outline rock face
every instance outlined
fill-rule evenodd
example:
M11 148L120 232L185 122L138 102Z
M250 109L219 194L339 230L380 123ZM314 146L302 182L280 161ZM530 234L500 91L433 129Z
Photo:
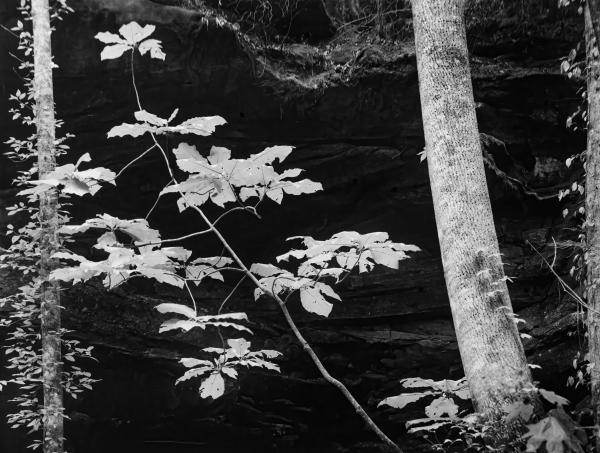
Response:
M319 1L305 2L299 14L282 13L268 33L275 35L288 24L288 41L281 45L260 45L245 22L227 23L201 2L134 0L72 0L76 12L59 25L53 40L59 69L55 81L57 110L76 137L71 143L74 157L88 151L96 164L118 169L144 149L139 141L104 138L112 125L131 120L135 105L125 60L100 62L100 44L92 36L133 20L154 24L168 56L164 63L137 58L138 82L145 108L164 117L179 106L180 118L219 114L229 121L212 138L193 141L202 151L214 144L228 147L239 157L277 143L295 145L289 165L306 169L306 176L325 185L322 194L285 199L283 206L264 205L262 221L241 214L225 222L223 231L247 262L268 262L286 250L285 237L307 234L321 239L341 230L388 231L394 241L416 244L423 250L401 264L401 270L351 277L341 290L342 299L328 319L311 316L294 306L294 316L331 371L345 381L385 430L411 450L403 428L406 420L419 417L419 408L400 412L375 408L379 399L400 392L399 378L413 376L438 378L462 376L444 284L426 166L418 161L423 145L416 65L410 37L391 46L348 39L335 41L335 25ZM282 375L247 373L219 401L200 401L194 386L174 388L173 381L181 373L175 359L196 354L199 348L218 341L211 334L157 335L161 318L152 308L164 300L183 300L184 295L143 282L108 293L91 284L66 295L66 324L80 339L96 346L100 363L92 366L102 382L81 401L69 401L71 453L223 451L300 452L377 451L372 438L337 392L323 382L291 336L276 308L265 301L254 303L250 286L243 286L231 307L247 311L253 323L254 343L283 351ZM577 85L560 74L558 61L579 38L579 19L539 1L535 13L522 13L509 1L493 20L474 14L469 33L473 53L471 62L480 129L490 170L489 181L495 219L508 274L515 277L510 289L514 307L528 323L523 329L533 337L525 343L532 362L544 366L536 377L549 387L562 386L578 340L565 334L576 327L574 308L557 293L556 283L527 242L548 254L552 236L563 235L562 207L553 196L570 178L563 159L583 149L583 137L564 128L565 118L578 106ZM117 190L108 190L74 210L76 218L102 212L129 218L144 216L167 179L158 156L150 156L126 173ZM8 53L14 49L14 39L4 32L0 36L0 129L3 141L16 131L7 113L7 97L18 85ZM172 199L162 201L150 220L167 238L195 230L199 220L190 214L179 216ZM212 312L236 281L227 280L225 285L200 286L195 294L203 307ZM0 161L0 208L12 203L15 192L9 185L15 165ZM21 437L2 425L0 429L0 452L25 452ZM227 18L241 18L253 2L223 2ZM16 20L14 0L0 3L0 23L11 27ZM185 245L205 253L220 252L212 241L194 241ZM0 209L0 224L9 221ZM410 30L410 14L402 15Z

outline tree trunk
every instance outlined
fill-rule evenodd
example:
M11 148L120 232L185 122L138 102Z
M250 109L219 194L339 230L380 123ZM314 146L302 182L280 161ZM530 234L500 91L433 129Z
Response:
M486 180L476 117L469 65L464 18L465 0L412 0L420 92L427 160L444 272L461 358L476 410L489 416L498 417L504 404L515 400L515 394L532 381L515 320L508 292L495 229Z
M587 280L586 284L588 309L587 321L588 325L589 361L594 365L591 371L591 387L592 403L595 419L595 438L598 452L600 447L600 292L598 288L600 276L600 128L600 60L598 56L598 49L589 7L585 6L585 27L588 113L587 126L586 175L585 191L586 195L585 203L586 213L586 258Z
M586 9L590 8L588 12L590 15L590 27L591 33L593 33L596 38L596 40L600 40L600 0L586 0Z
M55 265L52 256L59 248L58 228L59 224L57 191L48 190L40 195L39 218L41 232L40 239L40 252L39 275L41 282L41 317L42 371L44 407L43 424L43 453L63 453L63 403L61 377L60 300L58 284L49 280L49 275ZM55 125L53 93L50 18L48 0L31 0L34 48L34 84L35 118L37 133L38 173L41 180L55 168Z

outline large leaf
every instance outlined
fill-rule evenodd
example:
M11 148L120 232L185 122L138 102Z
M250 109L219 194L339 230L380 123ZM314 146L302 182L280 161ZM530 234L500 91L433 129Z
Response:
M537 452L544 444L547 453L561 453L570 452L583 453L583 449L580 442L568 428L556 416L550 415L534 424L527 425L528 431L522 437L527 440L527 452Z
M172 303L164 303L154 307L161 313L173 313L180 314L186 317L191 319L196 317L196 313L194 309L188 306L180 304Z
M372 270L374 266L378 264L397 269L399 261L408 258L407 252L419 251L419 247L389 241L387 233L377 232L363 235L353 231L345 231L333 235L330 239L322 241L316 240L311 237L292 237L287 240L295 240L300 239L306 248L294 250L277 257L277 261L287 261L291 258L300 259L306 259L315 264L320 263L324 264L334 259L340 267L348 271L357 267L360 273Z
M402 409L407 405L420 400L424 398L433 394L431 391L424 392L406 393L391 397L386 398L379 403L378 407L385 405L398 409Z
M210 200L222 207L227 203L247 200L253 197L266 197L280 203L284 194L295 195L314 192L323 189L321 185L307 179L297 181L291 180L301 173L299 169L287 170L280 174L276 172L271 164L275 161L282 161L291 151L292 147L271 147L246 159L231 159L231 151L222 147L212 147L209 156L202 157L195 147L184 143L173 151L177 159L177 164L180 169L190 174L188 179L176 185L169 186L163 193L178 193L181 197L178 203L181 210L191 206L199 206ZM189 121L180 124L190 129Z
M443 396L433 400L425 409L426 415L431 418L440 418L446 416L450 418L456 418L458 411L458 407L452 399Z
M326 300L325 296L338 300L341 300L339 296L335 293L331 287L323 283L316 283L312 286L304 287L300 289L300 298L303 308L310 312L327 317L332 310L333 304Z
M216 399L220 397L224 394L225 387L225 383L223 377L220 372L214 372L200 384L200 396L203 398L211 398Z

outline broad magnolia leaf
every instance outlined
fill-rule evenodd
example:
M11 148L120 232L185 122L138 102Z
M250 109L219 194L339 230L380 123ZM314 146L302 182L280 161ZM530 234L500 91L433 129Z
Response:
M252 333L251 330L235 321L248 321L246 313L233 313L214 315L196 316L192 309L186 306L178 304L162 304L157 307L161 307L161 313L173 313L182 314L188 318L184 320L180 319L170 319L162 323L159 330L159 333L180 329L186 332L196 327L203 330L210 326L217 327L232 328L241 331Z
M33 187L20 191L18 195L26 195L35 197L51 188L59 188L63 194L69 194L78 196L82 196L88 194L94 195L102 187L101 183L107 183L115 185L115 173L108 169L101 167L84 170L79 170L79 165L83 162L89 162L91 159L87 152L78 161L75 165L69 164L57 167L42 179L29 181Z
M164 303L155 307L158 312L163 313L173 313L180 314L188 318L195 318L197 314L194 309L185 305L172 303Z
M212 362L206 360L202 360L194 358L181 358L179 362L187 368L191 368L201 366L199 365L206 366L212 366Z
M450 418L456 418L458 411L458 407L455 402L451 399L444 396L435 399L425 408L425 412L428 417L433 418L439 418L444 416L448 416Z
M120 35L124 37L127 42L131 44L136 44L142 41L150 36L155 30L155 25L150 25L140 26L137 22L133 21L120 27L119 31Z
M335 293L331 287L323 283L316 283L312 286L300 288L300 298L303 308L308 311L319 315L327 317L330 313L334 305L325 299L325 296L338 300L342 299Z
M168 123L168 121L144 110L134 112L135 119L142 122L148 123L155 126L166 126Z
M139 45L139 51L141 55L145 55L149 51L151 58L160 59L164 61L166 56L162 49L162 45L161 41L154 39L147 39Z
M106 44L115 44L119 43L121 44L125 44L126 42L124 39L117 35L109 32L100 32L95 35L95 38Z
M243 338L237 339L231 339L227 340L227 344L228 344L231 350L236 357L241 358L245 356L249 351L251 343Z
M56 258L69 260L78 262L78 266L61 268L51 272L51 278L55 280L68 281L75 283L88 280L93 277L103 275L105 276L103 282L106 287L112 289L132 277L145 277L154 279L159 282L169 284L180 288L184 286L185 281L177 275L178 265L171 257L171 253L160 250L150 250L141 248L139 253L130 248L125 247L120 244L114 247L104 247L105 251L109 254L108 258L102 261L91 261L81 256L68 253L58 253L54 255Z
M409 404L420 400L434 393L427 391L426 392L412 393L408 393L402 394L395 396L386 398L379 403L378 407L385 405L398 409L402 409Z
M528 430L522 437L527 440L527 452L537 452L544 445L547 453L566 453L570 452L583 453L583 449L580 440L576 437L572 431L573 427L566 426L559 417L554 416L555 410L549 412L548 416L534 424L527 425Z
M413 377L409 378L405 378L400 381L401 385L406 388L438 388L437 382L431 379L425 379L417 377Z
M217 126L227 123L222 117L218 116L200 117L189 119L178 125L174 126L170 126L167 121L151 113L142 110L135 113L136 119L143 122L134 124L126 123L113 127L108 133L108 138L130 136L135 138L147 133L159 135L168 133L193 134L203 136L208 136L212 134Z
M133 50L137 47L141 55L144 55L150 51L150 57L165 60L165 55L162 49L160 40L153 39L146 39L156 30L154 25L141 26L136 22L131 22L120 27L119 32L120 36L109 32L100 32L95 35L95 38L104 43L109 45L104 48L101 53L101 60L112 59L118 58L129 50Z
M424 424L417 426L409 426L410 421L406 423L407 428L409 433L411 434L423 431L435 432L438 429L453 423L455 420L448 418L440 421L436 421L430 418L426 418L424 419L419 419L414 421L419 421Z
M221 147L212 147L210 153L206 158L200 155L196 148L188 144L182 143L173 151L177 159L177 164L180 169L190 174L189 178L181 183L167 187L162 193L175 193L181 196L178 202L180 210L193 206L199 206L210 200L217 205L223 207L226 203L244 201L252 197L266 197L280 203L284 194L295 195L315 192L322 189L321 185L307 179L296 181L290 180L301 174L299 169L287 170L280 174L275 171L271 164L276 161L280 162L288 156L293 148L281 146L268 148L246 159L231 159L231 150ZM187 122L180 126L191 127Z
M181 377L176 380L176 384L195 378L201 377L207 374L215 371L215 364L208 361L209 365L207 366L203 366L187 370Z
M216 269L224 267L233 263L233 260L229 258L219 256L221 257L208 257L195 259L186 266L186 278L197 285L206 277L222 281L224 281L224 276Z
M540 388L539 391L540 395L546 400L551 403L561 406L569 404L569 400L559 395L554 392Z
M315 267L319 269L327 267L326 263L335 258L336 263L344 270L349 271L357 267L360 273L370 271L377 264L397 269L399 261L408 258L407 252L419 251L419 247L389 241L387 233L377 232L363 235L352 231L346 231L333 235L330 239L323 241L316 240L311 237L292 237L287 240L295 240L300 239L307 249L302 250L293 250L277 257L277 261L287 261L291 258L308 260L312 268L300 268L312 275Z
M118 58L128 51L133 48L128 44L114 44L105 47L101 52L100 56L101 60L114 59Z
M144 219L134 219L126 220L114 217L108 214L102 214L94 218L86 220L83 224L77 225L65 225L60 228L59 233L70 235L85 232L90 229L102 229L114 232L118 231L122 232L133 239L135 243L141 245L141 251L150 250L157 247L159 245L151 245L145 246L142 244L155 244L160 242L160 233L156 230L150 228L148 222ZM180 248L165 248L163 253L170 255L178 254L177 250L185 250ZM189 254L189 251L183 252Z
M275 266L270 264L255 263L250 266L250 272L261 277L267 277L280 274L284 272L283 270Z
M225 382L220 372L213 372L209 377L202 381L199 391L202 398L211 398L216 399L220 397L224 394L225 386Z

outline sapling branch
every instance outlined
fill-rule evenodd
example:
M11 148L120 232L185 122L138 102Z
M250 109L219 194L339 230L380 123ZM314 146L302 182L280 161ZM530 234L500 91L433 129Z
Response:
M243 281L247 278L263 293L276 302L280 308L288 325L303 349L309 356L319 372L326 381L338 389L348 401L370 430L374 432L382 442L396 452L402 451L375 423L344 384L329 373L313 349L299 330L288 310L285 302L274 289L264 286L245 264L217 227L218 223L227 215L236 210L242 210L247 211L260 218L256 208L260 204L267 194L267 182L263 170L264 189L255 206L246 206L225 174L216 171L218 176L228 184L232 197L225 201L236 201L239 206L231 209L212 221L198 205L190 201L179 183L164 147L158 142L155 130L147 124L146 130L152 139L153 145L138 158L142 157L147 153L156 148L162 156L170 178L170 184L175 184L184 206L196 211L206 225L207 229L177 238L145 243L141 245L159 245L183 240L209 233L214 234L223 247L223 253L227 253L237 267L228 266L220 267L214 263L212 273L220 272L224 270L233 270L244 273L244 275L219 307L218 315ZM131 79L139 112L144 113L139 92L136 81L134 63L134 54L138 44L132 45L130 59ZM194 306L194 312L197 318L197 305L189 284L193 279L185 278L184 284ZM206 171L215 171L202 161L198 160L197 165L206 167ZM273 190L277 193L283 194L282 186L273 185ZM218 329L219 336L225 350L225 342L220 330ZM210 273L205 274L202 270L198 280L206 278ZM156 120L149 118L149 122L158 121L152 124L163 124L160 119ZM254 196L258 196L258 189L246 189L255 191ZM273 179L273 181L281 183L279 179ZM276 195L268 196L275 199ZM283 275L279 278L288 278ZM238 340L229 340L230 343Z
M155 145L153 145L147 149L137 157L128 163L116 174L115 179L115 180L119 178L123 172L136 162L143 158L145 155L152 151L155 147Z

